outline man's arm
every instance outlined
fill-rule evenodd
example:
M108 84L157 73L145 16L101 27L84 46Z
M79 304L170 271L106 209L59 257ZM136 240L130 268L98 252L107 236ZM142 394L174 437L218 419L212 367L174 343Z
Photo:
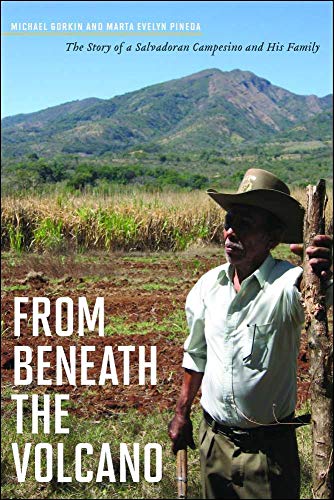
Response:
M183 449L188 446L194 449L195 445L192 433L192 423L190 417L191 405L198 391L202 381L203 373L185 369L183 379L180 395L176 406L175 415L168 427L168 433L173 443L171 448L175 454L179 449Z

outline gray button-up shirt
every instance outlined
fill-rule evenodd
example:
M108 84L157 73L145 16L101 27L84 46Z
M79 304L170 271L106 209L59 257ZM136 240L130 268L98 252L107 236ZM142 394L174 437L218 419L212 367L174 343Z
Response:
M270 255L255 272L242 282L240 290L237 294L233 285L233 265L225 264L213 269L200 278L187 297L186 312L190 333L184 345L184 354L183 367L199 372L204 372L201 402L204 409L217 421L223 424L245 428L274 422L292 413L295 409L297 386L296 375L300 336L304 315L300 299L300 293L295 285L303 270L285 261L276 260Z

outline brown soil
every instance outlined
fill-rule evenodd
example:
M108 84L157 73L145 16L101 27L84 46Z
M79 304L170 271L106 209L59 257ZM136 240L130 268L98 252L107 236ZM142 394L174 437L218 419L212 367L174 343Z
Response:
M91 254L80 262L77 256L28 256L16 258L6 254L2 261L2 317L3 325L1 366L2 370L2 387L10 389L3 398L3 412L10 400L9 392L32 392L36 394L53 393L70 393L71 412L81 416L103 415L108 416L134 408L144 413L157 409L173 409L180 389L182 374L182 345L187 333L172 336L161 328L141 334L135 324L154 320L154 325L161 325L167 317L183 308L186 296L192 285L207 270L221 263L222 257L218 250L201 250L181 254L147 256L148 261L143 261L140 256L122 255ZM68 296L73 300L75 324L76 325L77 298L84 295L92 305L97 297L103 295L105 303L105 323L112 323L114 318L121 316L133 334L116 333L100 338L96 331L79 338L75 333L69 337L61 337L54 334L50 337L43 335L32 337L31 323L22 321L21 337L13 337L14 324L13 309L15 296L29 296L30 303L21 309L31 316L31 297L48 297L51 303L50 328L54 332L54 304L58 297ZM13 354L15 345L24 345L32 347L35 353L37 345L48 345L54 349L44 357L52 366L45 371L45 379L55 379L55 347L61 345L68 352L69 346L75 345L78 353L80 347L86 345L95 346L95 352L90 354L89 360L94 362L94 367L88 370L88 377L97 381L93 386L80 385L80 379L77 386L37 386L36 381L36 356L33 357L33 385L14 387L14 363ZM138 345L146 346L147 358L149 354L149 346L157 346L157 385L138 385ZM303 334L298 363L298 405L308 398L309 383L307 343ZM104 346L112 346L119 381L119 385L113 385L108 381L103 385L98 385ZM136 350L131 353L130 385L123 385L123 353L118 351L118 346L135 346ZM157 284L161 284L161 289L155 290Z

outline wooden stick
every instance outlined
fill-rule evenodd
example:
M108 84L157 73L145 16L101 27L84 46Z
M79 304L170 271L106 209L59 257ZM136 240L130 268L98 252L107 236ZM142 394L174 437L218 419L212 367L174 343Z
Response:
M187 499L187 449L182 449L177 452L177 481L178 499Z
M311 383L310 387L311 403L313 446L313 472L312 476L313 490L313 498L322 499L332 498L333 488L333 417L332 394L333 366L333 349L328 327L326 304L326 296L325 283L310 270L305 252L305 248L311 245L315 234L325 234L325 222L326 188L325 180L321 179L316 186L307 186L307 208L304 223L304 271L302 292L305 308L305 325L309 348L310 358L310 370Z

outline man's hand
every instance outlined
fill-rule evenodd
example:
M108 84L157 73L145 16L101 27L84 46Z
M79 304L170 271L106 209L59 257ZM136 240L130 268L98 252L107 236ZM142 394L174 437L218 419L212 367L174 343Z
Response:
M320 278L326 280L330 279L332 275L331 269L332 263L332 252L333 240L331 236L327 235L316 235L313 240L311 245L306 248L306 253L308 257L308 263L311 268L313 273L317 275ZM302 257L303 251L303 246L298 244L290 244L290 250L294 253Z
M195 444L193 439L192 424L190 417L185 417L177 413L169 424L168 429L168 434L172 441L172 450L175 455L179 449L184 449L188 446L193 449L195 449Z
M203 376L203 372L196 372L189 369L185 369L182 383L181 392L176 407L175 416L169 424L168 427L168 434L172 441L172 450L175 455L179 449L184 449L188 446L193 449L195 448L192 431L192 423L189 415L192 403L201 383Z

